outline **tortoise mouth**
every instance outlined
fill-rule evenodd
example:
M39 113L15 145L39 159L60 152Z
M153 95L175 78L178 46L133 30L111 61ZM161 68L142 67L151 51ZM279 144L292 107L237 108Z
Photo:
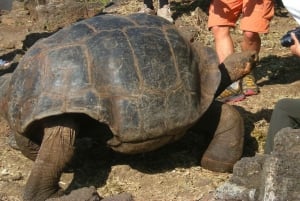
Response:
M250 73L253 67L251 66L254 65L250 62L247 62L245 67L244 70L244 76Z

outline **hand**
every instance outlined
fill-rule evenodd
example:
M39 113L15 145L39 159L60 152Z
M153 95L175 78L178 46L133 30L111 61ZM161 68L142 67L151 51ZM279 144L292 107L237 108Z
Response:
M300 45L299 41L294 33L291 33L291 36L294 41L294 45L291 46L290 49L293 54L300 57Z

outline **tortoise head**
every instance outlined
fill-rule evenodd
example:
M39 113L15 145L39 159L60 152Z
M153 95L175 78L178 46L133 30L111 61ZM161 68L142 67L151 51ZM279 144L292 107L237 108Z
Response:
M196 56L198 60L198 64L200 80L201 100L200 115L204 113L214 99L225 89L231 84L236 81L240 79L249 73L255 66L258 59L257 53L253 51L247 51L239 53L234 53L226 58L220 65L218 57L214 49L202 45L198 42L192 42L191 44L196 53Z
M217 90L215 96L216 97L232 83L242 78L248 74L255 68L256 64L258 61L258 54L254 51L246 51L238 53L234 53L228 56L223 62L223 63L219 64L219 69L221 73L221 81Z
M251 72L256 65L256 64L258 60L258 54L254 51L245 51L238 53L234 53L228 56L220 66L219 68L225 67L231 82L234 82L240 79Z

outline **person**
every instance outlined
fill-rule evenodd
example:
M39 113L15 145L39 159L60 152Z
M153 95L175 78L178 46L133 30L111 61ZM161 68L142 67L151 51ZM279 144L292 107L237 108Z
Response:
M240 18L240 28L243 32L243 38L241 44L242 51L251 50L255 50L259 54L261 43L261 39L259 34L263 34L268 33L270 22L274 14L274 4L272 0L262 0L258 1L246 0L212 0L209 7L208 28L212 31L215 41L215 46L220 64L226 57L234 52L234 44L230 33L230 29L235 27ZM241 80L234 83L222 92L223 93L216 99L220 101L225 102L233 101L232 102L243 100L247 96L254 95L259 92L254 76L252 72Z
M300 129L300 99L285 98L278 101L275 106L271 116L270 124L267 135L264 153L269 154L273 151L274 141L275 135L283 128L290 127L294 129ZM282 2L285 7L300 26L300 8L295 1L287 0L282 0ZM294 45L290 46L291 53L299 57L300 57L300 42L293 32L291 36L294 41Z
M297 3L296 1L288 0L282 0L282 2L284 6L296 21L300 26L300 8ZM292 33L291 36L293 39L295 43L295 44L290 47L291 52L295 55L300 57L300 48L299 41L296 37L295 34Z
M283 128L290 127L294 129L299 129L300 127L300 99L285 98L278 101L275 106L271 116L270 125L268 130L264 153L269 154L272 152L274 144L274 139L276 134Z
M139 12L140 13L144 13L152 15L158 14L157 15L166 19L172 23L174 22L170 8L168 0L159 0L159 7L156 14L153 4L153 0L144 0L144 4L142 8Z

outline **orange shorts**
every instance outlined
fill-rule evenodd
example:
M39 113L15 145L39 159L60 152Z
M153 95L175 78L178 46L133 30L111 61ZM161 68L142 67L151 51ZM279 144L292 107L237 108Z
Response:
M212 0L210 6L209 10L208 27L210 28L214 26L228 26L235 27L236 23L241 15L240 24L240 29L245 31L249 31L261 33L267 33L269 30L270 21L274 15L274 7L273 0Z

